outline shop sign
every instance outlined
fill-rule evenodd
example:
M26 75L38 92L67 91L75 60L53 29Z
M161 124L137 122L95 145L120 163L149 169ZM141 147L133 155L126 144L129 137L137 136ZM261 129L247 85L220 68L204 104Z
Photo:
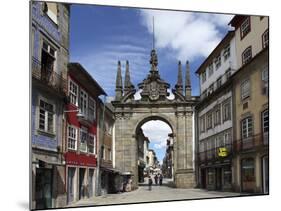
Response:
M218 156L221 157L226 157L228 154L227 148L223 147L219 148L218 149Z

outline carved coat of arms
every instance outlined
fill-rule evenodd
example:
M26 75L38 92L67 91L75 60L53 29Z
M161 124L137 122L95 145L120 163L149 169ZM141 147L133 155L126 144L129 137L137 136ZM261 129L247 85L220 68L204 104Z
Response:
M154 81L150 83L149 96L150 100L158 100L159 98L159 84L155 81Z

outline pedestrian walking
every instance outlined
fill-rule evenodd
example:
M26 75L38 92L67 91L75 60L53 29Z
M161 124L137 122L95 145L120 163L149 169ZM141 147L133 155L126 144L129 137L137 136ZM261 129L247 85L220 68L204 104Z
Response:
M160 187L162 185L163 177L163 175L161 173L159 176L159 181Z
M152 182L153 184L151 176L149 176L148 179L149 191L151 191L152 187Z
M154 177L155 183L157 186L158 184L158 178L157 173Z

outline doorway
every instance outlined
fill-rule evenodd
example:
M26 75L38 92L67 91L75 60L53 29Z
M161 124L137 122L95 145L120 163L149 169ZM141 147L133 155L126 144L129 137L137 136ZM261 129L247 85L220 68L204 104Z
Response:
M220 168L216 168L216 190L221 190L222 188L222 169Z
M69 166L68 171L68 182L67 180L68 188L68 194L67 192L68 203L73 202L74 200L74 182L75 170L77 169L73 168L70 168Z
M85 181L85 177L86 169L84 168L79 168L79 199L81 199L85 197L86 195Z
M52 169L44 168L37 168L36 171L36 191L35 195L36 205L36 209L43 209L52 208Z
M262 159L262 168L263 184L263 193L268 194L269 192L269 163L268 156L264 156Z
M94 169L89 169L89 183L88 184L89 188L88 189L89 193L89 197L93 197L93 193L94 187L93 189L94 179Z

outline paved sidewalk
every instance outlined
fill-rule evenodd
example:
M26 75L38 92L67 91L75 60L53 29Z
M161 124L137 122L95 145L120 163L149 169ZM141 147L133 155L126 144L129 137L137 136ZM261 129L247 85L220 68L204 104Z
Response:
M141 184L137 190L130 192L121 193L117 194L108 194L104 196L100 196L82 200L79 201L68 206L78 206L101 205L112 204L122 204L126 203L147 202L159 201L178 200L190 199L207 198L225 197L234 196L239 196L242 194L238 193L228 192L208 191L200 189L185 189L173 188L168 185L169 181L166 180L162 186L157 186L153 185L150 192L148 189L147 183Z

